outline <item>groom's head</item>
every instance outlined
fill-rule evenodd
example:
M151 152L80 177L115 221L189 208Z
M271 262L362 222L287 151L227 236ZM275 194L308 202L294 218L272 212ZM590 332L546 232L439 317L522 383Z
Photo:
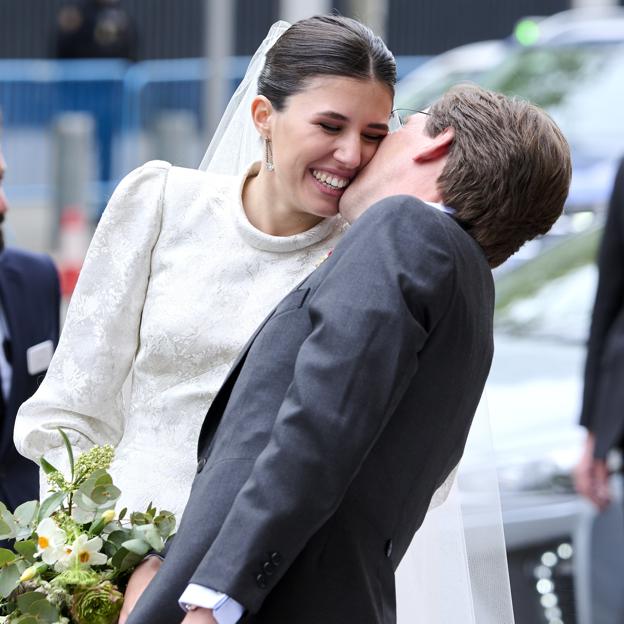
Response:
M548 231L563 209L571 178L571 164L568 144L558 128L548 115L534 105L471 85L461 85L450 90L426 111L411 115L401 129L384 139L373 160L348 187L340 203L341 213L352 222L374 202L391 195L410 194L427 201L440 202L455 210L455 218L481 245L491 266L498 266L528 240Z

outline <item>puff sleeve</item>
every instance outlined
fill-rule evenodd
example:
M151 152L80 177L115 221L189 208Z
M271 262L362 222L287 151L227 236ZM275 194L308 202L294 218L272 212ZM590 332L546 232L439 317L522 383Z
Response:
M151 255L160 233L165 185L171 164L154 160L131 172L116 188L102 217L90 245L76 289L72 297L59 343L45 378L35 394L23 404L17 415L14 436L15 445L21 454L37 462L43 456L59 469L66 470L68 466L65 450L57 428L63 427L76 449L85 450L96 444L118 445L124 432L123 387L130 371L138 347L141 316L150 277ZM41 493L44 497L48 485L42 477Z

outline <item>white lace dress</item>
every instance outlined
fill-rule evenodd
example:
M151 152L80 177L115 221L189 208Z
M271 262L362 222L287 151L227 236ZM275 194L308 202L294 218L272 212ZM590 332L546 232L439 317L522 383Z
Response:
M309 274L335 245L345 226L340 217L325 220L307 232L289 237L274 237L258 231L247 220L240 200L245 176L229 177L174 167L164 162L151 162L129 174L116 189L94 235L76 291L72 297L61 339L46 377L35 395L19 409L14 440L20 453L36 461L43 455L57 468L68 467L57 427L64 426L75 446L86 450L94 444L110 443L117 448L111 474L123 493L118 506L140 511L150 502L179 514L184 510L196 466L196 444L202 421L234 358L257 326L283 296Z

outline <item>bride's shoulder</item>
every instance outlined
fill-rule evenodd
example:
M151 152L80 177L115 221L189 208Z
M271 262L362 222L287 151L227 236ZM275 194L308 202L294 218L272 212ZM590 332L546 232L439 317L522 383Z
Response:
M195 168L190 168L175 166L171 166L168 175L167 186L169 191L188 193L190 191L196 194L212 194L219 193L237 187L240 183L240 176L228 175L203 171Z

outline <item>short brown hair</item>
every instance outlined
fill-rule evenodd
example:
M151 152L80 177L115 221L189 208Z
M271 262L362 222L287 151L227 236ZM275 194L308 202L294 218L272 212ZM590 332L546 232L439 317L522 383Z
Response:
M450 126L455 130L447 162L437 182L444 204L454 209L456 219L481 245L491 267L498 266L530 239L547 232L561 213L568 193L571 176L571 161L568 143L556 124L545 112L528 102L483 89L475 85L457 85L431 106L425 130L432 137Z

